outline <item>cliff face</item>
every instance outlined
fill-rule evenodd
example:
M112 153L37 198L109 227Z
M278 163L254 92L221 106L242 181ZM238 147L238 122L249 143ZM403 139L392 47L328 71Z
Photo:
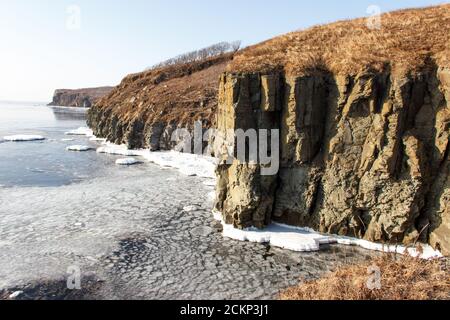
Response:
M62 106L75 107L90 108L94 104L101 98L105 96L110 93L113 89L113 87L100 87L98 88L91 88L71 90L67 89L60 89L56 90L53 97L53 101L48 106Z
M248 49L237 56L221 79L219 94L218 129L224 133L230 129L280 129L280 171L274 176L263 176L259 165L243 164L235 160L233 164L222 163L218 169L218 184L216 209L222 212L226 222L241 228L253 226L262 227L272 220L297 226L311 227L322 232L359 237L372 241L410 244L419 240L429 242L446 253L450 253L450 213L449 206L450 66L448 62L448 37L450 33L450 5L426 9L400 12L383 17L392 29L373 31L365 29L367 39L374 39L365 46L379 46L377 39L391 40L374 58L363 59L359 48L332 59L354 36L344 32L358 32L342 23L287 35ZM292 45L309 49L318 56L311 60L301 50L297 56ZM434 44L425 39L415 45L415 51L408 47L420 37L433 38ZM348 22L364 31L363 20ZM312 47L316 38L323 38L320 48ZM329 44L336 36L341 42L334 47ZM396 41L396 47L389 52L391 43ZM402 34L402 39L393 38L396 33Z
M219 80L219 76L225 69L226 65L232 58L233 54L225 54L220 56L192 63L162 67L157 69L127 76L117 88L91 108L88 114L88 124L94 131L95 136L106 138L110 141L119 144L126 144L131 148L149 148L153 150L169 150L175 146L176 142L171 141L172 133L178 128L191 128L196 120L200 120L204 128L210 128L213 124L217 107L217 96Z

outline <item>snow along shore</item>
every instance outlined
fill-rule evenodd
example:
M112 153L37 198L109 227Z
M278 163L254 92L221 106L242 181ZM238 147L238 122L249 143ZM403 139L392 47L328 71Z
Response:
M234 228L232 225L225 224L219 212L214 212L215 219L221 222L223 226L223 236L235 240L269 244L273 246L299 252L308 252L321 250L321 245L332 244L338 244L352 246L358 246L368 250L388 253L407 254L413 257L418 257L424 259L431 259L443 257L441 253L430 246L426 244L420 244L421 249L414 247L408 247L401 245L387 245L356 238L333 235L327 235L321 234L309 228L303 228L274 223L262 230L254 228L250 228L242 230Z
M223 224L223 236L234 240L261 243L266 243L276 247L299 252L303 252L320 251L321 245L332 244L339 244L353 246L358 246L369 250L390 253L406 254L424 259L441 258L442 254L426 244L421 244L421 250L411 247L407 247L400 245L388 245L376 243L361 239L332 235L325 235L308 228L303 228L274 223L263 230L252 228L244 230L236 229L231 225L225 224L220 213L214 211L214 217ZM99 142L102 142L103 146L97 149L97 153L103 153L130 157L139 156L162 167L169 167L177 169L184 174L189 175L194 175L205 178L216 179L215 171L218 161L216 158L192 154L182 153L174 151L152 152L148 149L136 150L130 150L124 145L117 145L98 139ZM69 132L85 135L93 140L97 139L89 128L81 128Z

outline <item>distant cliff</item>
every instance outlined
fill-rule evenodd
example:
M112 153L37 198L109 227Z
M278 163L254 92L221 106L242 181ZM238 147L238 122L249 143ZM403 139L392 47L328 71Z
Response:
M88 88L72 90L68 89L60 89L56 90L53 97L53 101L48 106L63 106L74 107L89 108L93 105L100 99L110 93L115 87L99 87L97 88Z
M217 106L217 100L220 74L224 72L227 64L233 58L233 53L227 53L222 55L188 63L184 63L163 66L140 73L128 75L119 86L108 95L98 101L89 111L87 121L96 136L106 138L110 141L119 144L126 144L131 148L149 148L153 150L165 150L173 148L175 144L171 139L172 133L178 128L191 127L196 120L201 120L205 129L214 125Z

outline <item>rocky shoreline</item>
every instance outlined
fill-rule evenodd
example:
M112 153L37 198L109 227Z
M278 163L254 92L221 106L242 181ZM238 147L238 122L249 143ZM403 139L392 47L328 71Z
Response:
M73 89L75 90L67 89L57 89L54 94L53 99L49 106L75 107L82 108L89 108L93 106L97 101L108 94L112 91L114 87L100 87L96 88Z

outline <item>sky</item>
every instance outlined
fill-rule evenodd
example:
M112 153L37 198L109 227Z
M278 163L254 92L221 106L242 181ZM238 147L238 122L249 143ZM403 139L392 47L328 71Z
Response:
M299 0L73 0L0 0L0 100L49 102L56 88L79 88L110 85L117 85L127 74L141 71L156 63L183 53L198 49L223 41L241 40L245 47L284 33L342 19L367 16L374 13L369 9L376 5L382 13L400 8L419 7L448 2L444 0L349 0L345 1L327 0L304 1Z

